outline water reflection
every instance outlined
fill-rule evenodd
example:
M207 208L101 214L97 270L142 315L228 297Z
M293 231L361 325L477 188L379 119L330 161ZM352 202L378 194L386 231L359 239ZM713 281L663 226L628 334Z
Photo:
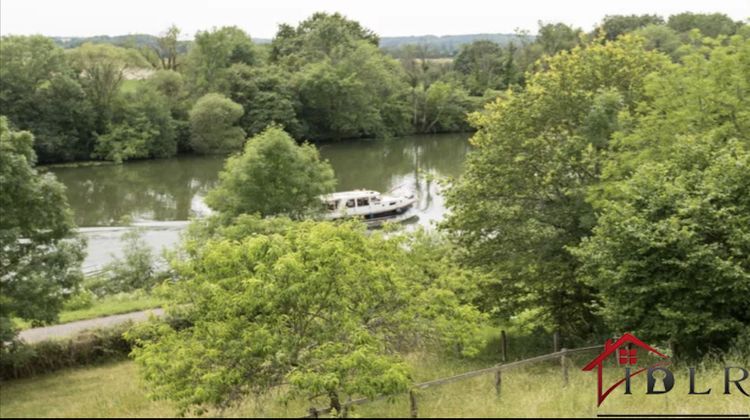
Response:
M180 157L171 159L136 162L119 165L79 168L55 168L50 170L66 185L68 198L78 226L117 226L129 221L158 221L185 220L206 211L201 198L216 184L224 157ZM319 145L322 157L332 162L338 181L337 190L364 188L386 192L393 189L408 189L416 192L419 199L418 208L421 225L440 219L445 210L442 195L436 178L444 176L459 176L468 148L467 134L412 136L385 141L367 140Z

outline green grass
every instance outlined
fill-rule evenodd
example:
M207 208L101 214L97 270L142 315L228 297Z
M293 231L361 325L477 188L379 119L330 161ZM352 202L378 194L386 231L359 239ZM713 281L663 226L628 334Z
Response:
M142 293L123 293L115 295L108 296L95 300L92 306L88 308L75 310L64 310L59 315L58 324L84 320L113 315L121 314L155 308L161 306L164 300L150 294ZM15 321L18 328L23 329L31 328L31 324L27 321L16 319Z
M509 417L594 416L598 414L656 413L687 414L741 414L750 412L750 399L735 392L730 396L723 395L722 371L718 364L699 372L700 388L712 387L711 396L688 396L687 368L675 368L676 386L670 393L662 395L644 395L645 381L642 375L633 380L633 396L622 395L621 388L614 392L597 411L595 399L596 385L594 373L580 371L583 358L572 362L569 384L564 387L558 361L504 373L502 394L498 397L495 393L492 374L457 383L422 391L417 394L419 417ZM18 380L0 384L0 417L47 417L51 416L72 417L115 416L119 417L174 416L177 412L168 402L148 400L145 384L139 379L136 366L131 360L89 368L73 369L34 378ZM209 411L208 416L255 417L303 416L312 403L308 401L292 401L285 406L277 401L280 392L260 399L249 398L239 406L221 413ZM414 355L408 359L416 372L416 380L421 381L461 372L479 367L479 361L445 361L434 356ZM409 417L408 397L402 394L391 401L381 401L356 407L351 416ZM322 400L315 405L322 407Z

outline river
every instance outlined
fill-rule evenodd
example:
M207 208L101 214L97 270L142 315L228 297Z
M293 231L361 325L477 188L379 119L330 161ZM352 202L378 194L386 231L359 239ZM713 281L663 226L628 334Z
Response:
M100 267L121 251L120 235L130 226L140 226L144 231L144 239L156 250L173 245L189 219L205 215L208 210L203 201L205 194L216 185L225 156L185 156L167 159L130 162L123 164L72 168L58 167L48 169L67 187L66 192L76 223L88 240L88 254L83 269L90 271ZM327 159L333 167L337 178L337 191L363 188L381 191L412 191L417 194L418 202L415 211L418 217L416 224L429 227L441 219L446 211L439 179L460 176L468 149L468 134L442 134L403 137L389 140L358 140L318 145L322 158Z

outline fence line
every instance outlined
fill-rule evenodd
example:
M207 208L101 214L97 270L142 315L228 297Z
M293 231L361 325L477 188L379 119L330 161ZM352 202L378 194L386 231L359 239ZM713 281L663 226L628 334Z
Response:
M408 392L410 403L410 416L415 419L418 415L418 410L415 390L421 390L457 382L491 373L495 373L495 381L494 381L496 392L500 393L502 378L502 372L526 365L560 358L564 386L567 385L568 375L568 366L566 362L567 356L571 354L604 348L603 344L593 346L571 349L564 349L548 354L509 363L500 364L487 368L471 371L456 375L437 379L421 383L414 384ZM349 407L376 401L395 396L393 395L383 395L373 398L362 398L348 401L341 405L343 413L345 417ZM333 411L333 407L321 408L317 408L313 407L308 410L308 414L302 418L317 418L321 415L329 414Z

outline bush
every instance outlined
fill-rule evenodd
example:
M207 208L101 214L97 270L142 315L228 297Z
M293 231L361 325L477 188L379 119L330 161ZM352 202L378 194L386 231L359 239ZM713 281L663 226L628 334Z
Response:
M111 328L85 331L71 338L63 340L45 341L29 344L18 341L14 341L0 352L0 380L16 379L50 372L65 368L103 362L127 357L131 349L130 345L122 336L132 325L129 321Z
M88 289L83 288L80 291L73 295L64 303L63 308L64 310L71 311L85 309L92 307L95 299L96 299L96 295Z

